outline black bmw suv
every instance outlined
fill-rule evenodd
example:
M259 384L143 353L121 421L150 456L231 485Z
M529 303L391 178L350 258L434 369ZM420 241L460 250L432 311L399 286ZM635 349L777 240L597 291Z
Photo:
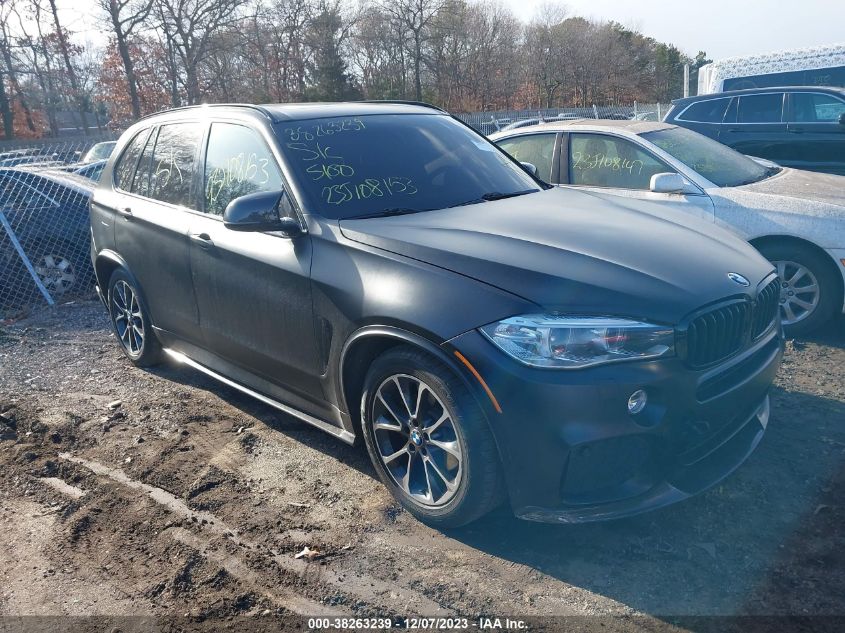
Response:
M140 367L169 356L350 443L362 436L380 478L404 507L424 521L443 527L469 523L508 497L518 517L567 523L622 516L669 504L709 487L735 469L759 443L769 418L768 392L782 357L776 277L771 265L739 237L687 217L681 225L646 203L632 200L615 206L586 193L547 187L482 136L438 109L408 102L250 106L205 106L176 110L143 119L122 135L91 202L92 257L101 294L125 354Z

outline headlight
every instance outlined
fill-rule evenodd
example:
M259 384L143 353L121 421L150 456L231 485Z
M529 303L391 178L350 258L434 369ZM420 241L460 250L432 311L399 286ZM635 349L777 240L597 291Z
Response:
M548 368L578 368L616 361L674 356L674 331L671 327L617 318L599 317L571 317L535 314L510 318L482 327L481 332L498 347L515 359L527 365Z

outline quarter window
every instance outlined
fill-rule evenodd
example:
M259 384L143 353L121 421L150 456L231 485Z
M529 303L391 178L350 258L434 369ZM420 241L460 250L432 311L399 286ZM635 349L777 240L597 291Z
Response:
M782 121L783 98L783 93L768 93L757 95L748 95L740 96L737 117L737 123L778 123Z
M150 176L150 197L167 203L194 208L191 194L196 154L202 135L202 125L193 123L166 124L160 128L152 158L152 170Z
M233 199L252 193L283 190L282 176L274 157L259 133L254 130L240 125L223 123L214 123L211 128L205 162L204 192L205 212L222 216L227 206Z
M519 161L533 164L537 169L537 176L548 183L551 179L554 149L556 138L556 134L535 134L516 137L500 141L499 144L502 149Z
M694 103L684 110L678 119L683 121L707 123L721 123L723 119L729 103L730 99L725 98L719 99L710 99Z
M573 134L570 139L570 183L576 185L641 190L649 190L651 177L658 173L675 172L669 166L627 140L606 135L592 134Z
M845 111L845 102L833 96L819 93L793 93L792 98L792 115L791 120L795 122L838 122L840 117Z
M127 190L129 190L135 170L138 159L144 147L149 131L148 128L137 133L125 149L118 162L114 172L114 184L118 187Z

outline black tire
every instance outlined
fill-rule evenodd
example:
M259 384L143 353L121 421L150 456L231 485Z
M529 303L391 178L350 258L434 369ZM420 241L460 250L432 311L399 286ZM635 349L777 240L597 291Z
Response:
M800 314L800 318L788 324L783 300L780 314L784 320L785 335L789 338L802 337L824 324L832 317L841 298L841 281L837 279L824 255L801 243L784 241L765 244L758 249L767 259L776 265L790 262L805 267L815 279L818 290L817 300L814 307ZM793 298L808 300L812 293L801 293L802 285L807 288L810 277L805 276L795 287L783 286L783 293L793 292L795 294L781 298L789 300ZM786 264L787 277L796 269ZM796 310L801 309L799 305Z
M109 280L107 297L111 324L122 350L132 363L139 367L148 367L160 363L162 354L162 348L154 333L146 304L140 291L132 277L124 269L116 269ZM126 326L131 323L132 329Z
M389 350L375 360L366 375L362 397L362 432L369 455L381 480L403 507L421 521L438 528L453 528L472 522L495 508L502 500L504 489L501 465L493 437L482 409L458 377L442 362L411 346L400 346ZM399 406L398 395L391 399L389 388L395 394L404 394L415 403L391 417L387 414L388 408L380 396ZM425 476L431 501L426 502L414 495L411 482L411 474L416 482ZM392 461L389 469L383 457L384 453L400 452L404 442L408 454ZM405 433L383 427L386 420L393 424L398 416L408 421L398 425L405 428ZM407 476L404 488L396 472L401 471L405 460ZM448 465L451 460L455 473L450 491L446 491L447 481L452 473ZM460 451L461 459L446 451L440 446L451 446ZM448 421L437 426L432 419L448 416ZM414 395L413 387L421 383L423 395ZM435 413L426 422L428 407ZM442 491L441 503L434 496ZM415 449L414 437L422 443ZM413 407L419 419L410 414Z

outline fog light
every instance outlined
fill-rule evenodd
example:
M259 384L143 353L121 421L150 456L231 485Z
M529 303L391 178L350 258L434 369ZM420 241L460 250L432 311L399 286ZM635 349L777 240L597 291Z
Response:
M629 398L627 405L628 411L631 414L638 414L643 410L647 403L647 393L643 390L634 391Z

